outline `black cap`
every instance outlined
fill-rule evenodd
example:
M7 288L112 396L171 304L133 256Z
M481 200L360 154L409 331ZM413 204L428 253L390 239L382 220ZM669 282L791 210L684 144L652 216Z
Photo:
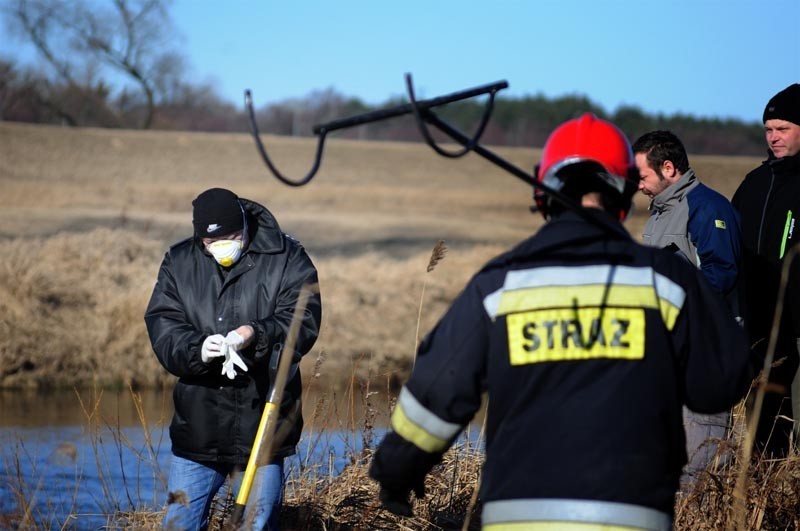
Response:
M772 119L776 119L788 121L800 126L800 84L796 83L786 88L778 93L770 99L765 108L763 116L763 122Z
M244 229L243 211L238 196L229 190L220 188L213 188L203 192L192 202L193 208L193 222L195 234L200 237L216 237L228 235Z

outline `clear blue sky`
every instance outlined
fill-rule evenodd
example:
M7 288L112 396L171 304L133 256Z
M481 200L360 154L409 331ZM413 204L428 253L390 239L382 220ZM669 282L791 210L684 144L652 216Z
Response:
M193 81L211 81L225 99L241 105L244 88L252 88L257 106L331 87L343 94L357 96L369 103L380 103L405 93L403 73L412 72L419 97L430 97L502 79L511 83L504 95L544 94L549 97L582 93L611 112L621 104L634 104L646 111L759 120L767 99L780 89L800 80L800 0L572 0L484 1L420 0L390 1L272 0L174 0L170 13L180 35L179 46L189 59ZM8 44L0 44L0 52L8 53Z

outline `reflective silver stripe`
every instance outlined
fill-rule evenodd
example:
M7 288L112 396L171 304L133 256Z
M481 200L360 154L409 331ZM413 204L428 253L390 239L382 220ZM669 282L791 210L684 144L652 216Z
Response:
M503 286L485 297L483 303L488 316L493 319L497 316L503 292L531 288L557 286L581 286L597 284L609 284L625 286L653 286L658 297L669 302L680 311L685 301L686 295L685 290L674 281L648 267L612 266L608 265L577 266L576 267L560 266L534 268L507 272Z
M503 288L506 290L559 285L571 286L609 283L610 277L613 284L642 286L651 285L654 272L652 268L648 267L613 266L613 278L611 274L612 265L592 265L575 267L565 266L555 266L513 271L507 273Z
M655 285L657 294L659 298L668 301L680 311L682 308L686 298L686 292L682 287L670 279L660 274L656 273L655 276Z
M398 400L398 404L402 409L407 418L426 432L434 436L439 439L448 440L453 437L461 430L462 426L454 423L448 422L440 418L420 404L419 402L404 385L401 391Z
M613 502L593 500L551 499L518 499L487 502L483 507L482 520L484 525L506 523L545 521L589 523L622 526L655 531L670 531L672 527L672 518L667 514L657 510L637 505Z
M483 303L486 311L489 317L493 319L496 318L503 291L502 287L485 297Z

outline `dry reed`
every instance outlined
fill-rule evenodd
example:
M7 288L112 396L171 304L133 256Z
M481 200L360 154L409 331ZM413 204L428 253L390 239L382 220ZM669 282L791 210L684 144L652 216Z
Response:
M432 250L431 255L426 268L426 273L430 273L434 271L439 262L444 258L447 250L444 240L439 240ZM420 298L415 333L415 339L413 348L414 358L414 362L416 359L417 346L419 345L419 337L420 325L422 318L422 314L425 291L427 284L428 276L426 275L423 281Z

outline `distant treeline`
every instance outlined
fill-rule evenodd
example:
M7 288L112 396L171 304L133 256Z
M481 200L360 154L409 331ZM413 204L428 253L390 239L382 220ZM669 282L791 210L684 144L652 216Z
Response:
M211 86L186 84L172 80L169 86L159 87L157 100L152 107L135 91L114 92L104 81L58 83L33 71L17 68L12 62L0 60L0 120L63 125L120 128L141 128L145 124L152 129L228 132L248 131L248 123L243 104L236 106L222 99ZM536 95L519 97L497 97L493 115L482 138L486 144L516 146L542 146L551 130L561 122L588 111L614 122L633 140L643 133L655 129L670 129L682 139L690 153L759 156L766 153L763 129L757 122L747 123L733 119L696 118L690 115L649 114L634 106L623 106L610 113L584 95L570 95L553 98ZM404 103L396 98L374 106L331 89L312 92L305 97L268 104L258 109L258 121L261 132L282 135L311 136L312 125L355 114ZM412 118L405 117L371 124L335 133L335 137L377 140L419 141L421 137ZM436 110L441 116L470 135L482 115L484 103L482 99L458 103Z

